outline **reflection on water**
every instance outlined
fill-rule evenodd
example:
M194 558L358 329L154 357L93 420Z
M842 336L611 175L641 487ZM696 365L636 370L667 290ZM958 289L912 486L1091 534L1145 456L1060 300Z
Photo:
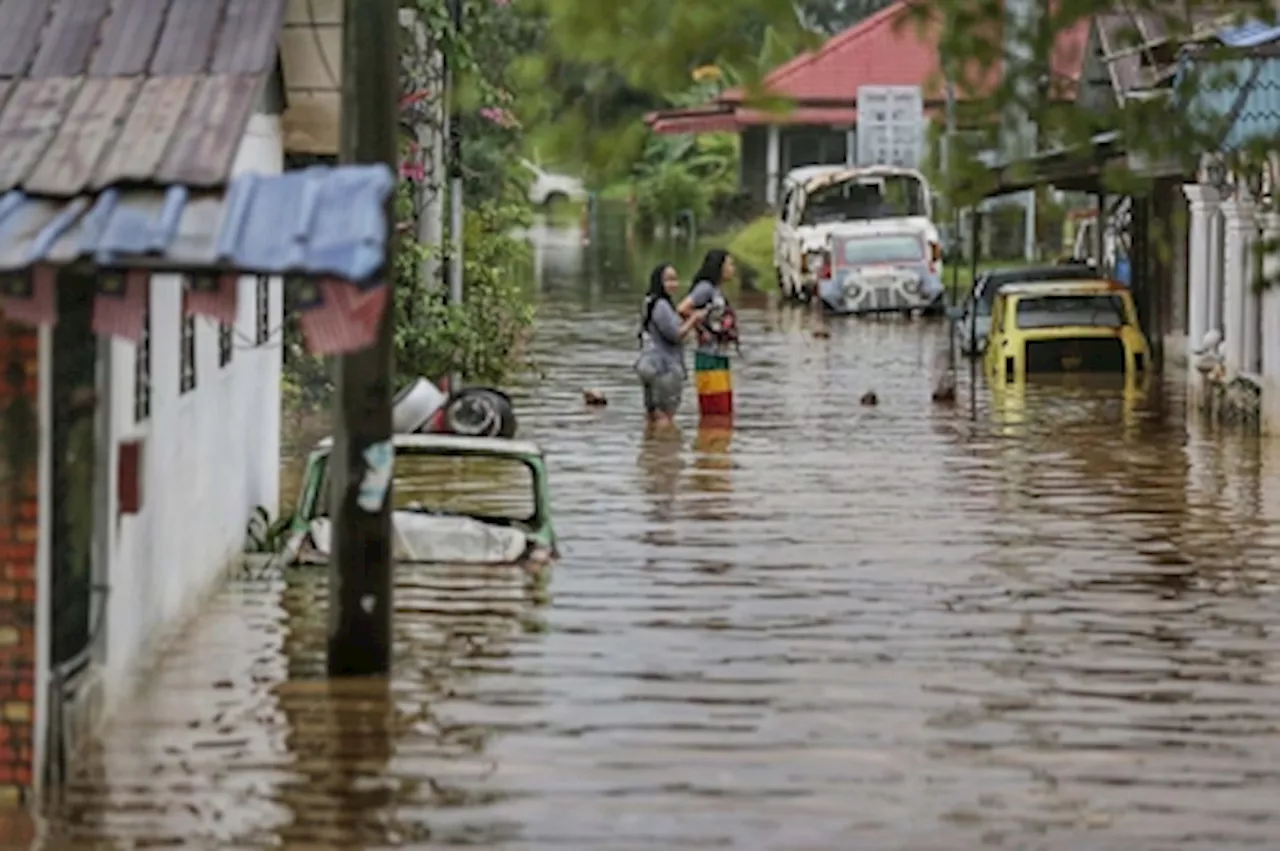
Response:
M640 391L630 370L640 278L623 274L577 283L548 274L536 346L546 378L518 388L522 427L547 449L564 556L556 566L550 606L534 608L517 578L486 570L405 572L398 578L396 671L387 692L368 684L335 690L318 681L324 648L323 579L231 589L163 662L148 693L119 723L75 783L59 837L230 847L483 847L509 849L969 849L1271 849L1280 835L1280 672L1275 651L1280 456L1271 445L1186 432L1177 394L1157 387L1141 398L1103 387L1030 384L1013 399L976 387L972 407L929 402L947 342L943 328L930 323L832 321L829 338L816 338L808 311L743 306L743 356L735 364L736 422L700 430L689 397L675 433L645 435ZM581 388L601 387L611 405L585 410ZM857 403L872 388L879 406Z

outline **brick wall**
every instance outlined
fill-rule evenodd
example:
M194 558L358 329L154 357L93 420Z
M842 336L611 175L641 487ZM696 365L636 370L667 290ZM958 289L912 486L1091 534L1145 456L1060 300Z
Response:
M38 538L36 448L38 438L37 401L38 364L36 329L0 322L0 811L24 804L32 784L35 669L36 552Z

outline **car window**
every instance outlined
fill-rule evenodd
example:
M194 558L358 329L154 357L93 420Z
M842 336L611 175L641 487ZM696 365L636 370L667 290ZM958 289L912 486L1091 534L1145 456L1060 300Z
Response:
M1108 295L1058 296L1024 296L1019 299L1017 309L1017 323L1020 328L1039 328L1065 326L1120 327L1125 324L1126 314L1123 299L1118 296Z
M399 448L395 460L395 476L392 488L393 509L464 515L477 515L513 521L530 521L536 514L536 489L533 473L522 460L509 457L455 456L407 451ZM315 516L328 516L330 511L326 462Z
M785 190L780 207L782 214L781 220L785 223L791 224L791 208L795 193L794 186Z

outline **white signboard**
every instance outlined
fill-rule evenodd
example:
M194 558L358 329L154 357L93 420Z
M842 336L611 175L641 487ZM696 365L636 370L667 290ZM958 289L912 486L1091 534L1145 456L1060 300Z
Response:
M857 166L894 165L917 168L923 159L925 136L924 108L922 92L920 86L860 86L857 91Z

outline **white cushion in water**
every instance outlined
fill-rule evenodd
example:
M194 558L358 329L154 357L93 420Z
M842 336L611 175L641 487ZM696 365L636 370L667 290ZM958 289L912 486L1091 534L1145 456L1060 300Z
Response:
M393 515L393 558L398 561L467 564L508 564L518 561L529 547L526 535L518 529L487 524L466 516L445 516L397 510ZM321 554L328 555L331 547L331 524L329 518L319 518L311 523L310 533L314 547Z

